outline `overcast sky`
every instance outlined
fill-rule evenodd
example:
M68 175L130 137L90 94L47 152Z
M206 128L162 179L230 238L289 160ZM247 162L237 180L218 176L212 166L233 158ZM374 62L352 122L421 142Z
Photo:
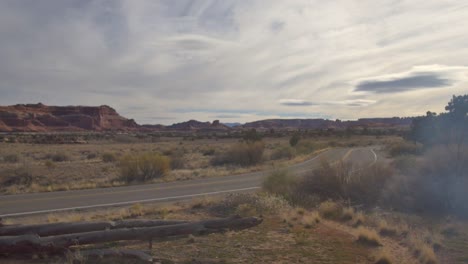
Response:
M468 94L468 1L408 0L313 1L309 0L154 0L102 1L80 0L0 0L0 105L41 102L50 105L110 105L123 115L139 122L168 124L193 119L204 121L219 119L223 122L241 122L270 118L326 118L355 119L361 117L411 116L424 114L428 109L440 113L453 94Z

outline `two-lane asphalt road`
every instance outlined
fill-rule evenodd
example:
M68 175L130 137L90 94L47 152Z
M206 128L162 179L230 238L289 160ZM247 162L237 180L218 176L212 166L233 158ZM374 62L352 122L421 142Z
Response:
M271 171L263 171L229 176L175 182L107 188L43 193L37 193L0 196L0 217L17 216L61 211L115 206L149 202L163 202L190 199L194 197L227 193L251 191L260 188L262 180ZM288 170L297 174L301 174L309 171L318 165L321 157L335 162L341 159L348 159L361 162L372 163L377 160L377 156L371 147L365 148L340 148L328 150L307 161L290 166Z

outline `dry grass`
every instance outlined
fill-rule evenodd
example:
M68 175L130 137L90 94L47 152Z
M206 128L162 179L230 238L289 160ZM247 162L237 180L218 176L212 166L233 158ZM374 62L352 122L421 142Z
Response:
M392 264L396 263L394 260L394 258L390 252L385 248L383 248L379 250L373 255L374 263L375 264Z
M378 222L378 226L379 234L383 236L395 236L399 234L399 229L397 226L389 224L386 220L382 219Z
M340 219L342 215L343 209L341 205L335 202L331 201L325 201L320 204L318 208L318 211L321 217L328 219L338 220Z
M357 242L358 242L365 245L375 247L380 246L382 245L380 236L374 230L367 228L363 227L359 227L356 231L357 235Z
M289 209L298 217L302 217L294 228L290 228L287 223L282 222L278 216L279 210L276 214L264 215L264 221L260 226L240 232L230 232L168 241L161 243L154 243L150 254L158 258L170 259L177 263L306 263L312 260L317 264L334 263L353 263L357 262L370 264L367 257L371 254L370 250L355 243L350 235L340 230L321 223L316 223L313 228L307 227L309 221L313 221L318 215L303 209ZM83 212L85 219L100 220L115 220L121 217L140 218L164 218L195 221L196 220L214 218L210 208L213 204L222 203L224 198L216 199L211 198L207 200L201 199L192 203L182 204L174 207L169 205L154 206L145 204L132 206L124 208L116 208ZM132 249L147 250L147 242L117 242L103 246ZM62 263L64 262L54 258L42 259L38 259L16 262L12 263ZM74 216L69 213L57 213L52 221L63 220L72 220ZM144 213L140 216L130 216L129 211L136 207ZM27 219L39 224L47 219L34 219ZM197 203L202 205L194 208ZM71 260L75 256L70 256Z

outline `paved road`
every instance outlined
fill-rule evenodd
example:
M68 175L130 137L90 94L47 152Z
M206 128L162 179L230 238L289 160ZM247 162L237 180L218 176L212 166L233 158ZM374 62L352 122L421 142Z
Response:
M163 202L179 200L187 200L194 197L236 192L245 192L259 189L262 181L269 171L256 172L223 177L211 178L165 183L94 189L56 192L9 195L0 195L0 217L17 216L62 211L114 206L148 202ZM377 156L371 147L364 148L344 148L330 149L307 161L287 167L296 174L303 174L318 166L319 161L322 157L332 161L337 161L341 159L371 163L376 161Z

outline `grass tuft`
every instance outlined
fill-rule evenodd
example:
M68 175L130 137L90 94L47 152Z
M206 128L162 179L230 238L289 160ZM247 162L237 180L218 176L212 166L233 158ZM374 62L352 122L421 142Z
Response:
M365 245L374 247L381 246L381 239L379 235L373 230L366 228L362 227L359 227L357 231L358 237L357 242L358 242Z

